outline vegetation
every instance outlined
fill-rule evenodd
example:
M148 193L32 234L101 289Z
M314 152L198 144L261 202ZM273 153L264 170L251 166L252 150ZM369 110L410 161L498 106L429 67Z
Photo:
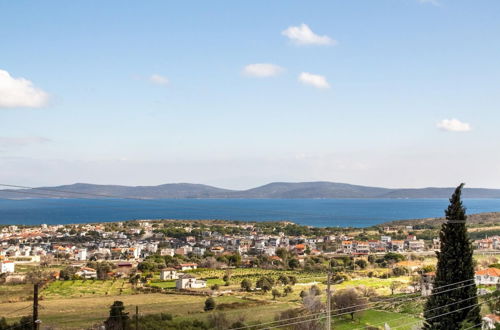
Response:
M437 253L437 267L432 294L427 301L424 314L426 320L425 329L459 329L466 322L469 326L481 323L480 308L477 304L477 290L473 281L474 277L473 250L467 233L465 209L462 204L461 194L464 183L457 187L450 199L450 203L445 213L447 222L443 223L440 234L441 246L441 251ZM444 286L454 290L442 290Z

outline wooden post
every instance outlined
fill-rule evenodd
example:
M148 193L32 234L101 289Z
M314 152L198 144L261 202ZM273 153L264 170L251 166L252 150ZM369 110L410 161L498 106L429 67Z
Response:
M38 310L38 296L39 284L37 283L38 284L34 284L33 304L33 321L32 319L33 324L32 328L33 330L37 330L39 329Z
M135 320L135 329L138 330L139 328L138 314L139 308L136 304Z
M326 330L331 330L331 271L328 271L327 278L327 304L326 309L327 307L326 316L327 314L326 321Z

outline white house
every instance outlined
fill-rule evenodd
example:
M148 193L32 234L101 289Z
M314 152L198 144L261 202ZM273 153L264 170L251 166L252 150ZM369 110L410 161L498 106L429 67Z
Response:
M179 277L177 273L177 270L173 268L165 268L160 271L160 280L165 281L165 280L169 280L178 279Z
M197 269L197 264L195 263L183 263L179 265L181 270L183 271L188 270Z
M162 248L160 251L160 255L163 256L174 256L175 252L175 249L171 248Z
M205 288L207 283L206 281L196 279L193 275L187 274L186 274L177 279L176 282L176 288L179 289L188 289L201 288Z
M83 267L75 274L83 278L88 279L93 278L97 278L97 273L95 269L87 267Z
M0 274L5 273L14 273L15 269L15 264L13 261L7 260L2 260L4 261L0 261Z
M87 250L85 249L79 249L77 254L76 259L80 261L84 261L87 260Z
M475 272L475 280L476 284L491 285L495 285L500 283L500 269L496 268L489 268Z

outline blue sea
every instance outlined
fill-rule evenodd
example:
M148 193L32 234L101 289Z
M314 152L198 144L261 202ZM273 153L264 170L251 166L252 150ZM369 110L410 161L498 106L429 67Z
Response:
M252 221L277 221L286 220L301 224L322 227L365 227L388 221L404 219L412 219L443 216L448 203L448 199L164 199L160 200L86 199L29 199L25 200L0 200L0 225L9 224L61 224L146 219L214 219ZM467 208L468 214L484 212L500 211L500 199L465 199L464 204Z

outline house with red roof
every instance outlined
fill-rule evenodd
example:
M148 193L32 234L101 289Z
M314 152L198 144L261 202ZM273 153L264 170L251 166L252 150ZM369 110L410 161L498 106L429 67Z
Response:
M480 270L475 273L475 280L476 284L491 285L493 285L500 284L500 269L496 268L489 268L481 270Z

